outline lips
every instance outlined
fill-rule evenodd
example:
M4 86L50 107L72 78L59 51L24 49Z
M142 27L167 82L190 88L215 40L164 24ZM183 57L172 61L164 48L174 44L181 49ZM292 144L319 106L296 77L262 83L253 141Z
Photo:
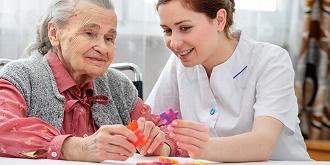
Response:
M194 49L195 48L191 48L183 51L177 52L176 53L176 54L182 62L189 61L189 60Z
M177 54L181 56L183 56L187 55L191 52L192 52L194 48L189 48L191 49L188 49L184 51L178 52Z
M99 61L106 61L106 59L100 57L94 56L90 56L86 57L92 60Z
M97 55L90 55L86 57L86 58L94 64L100 66L100 65L104 65L105 62L106 64L108 60L105 58L101 56Z

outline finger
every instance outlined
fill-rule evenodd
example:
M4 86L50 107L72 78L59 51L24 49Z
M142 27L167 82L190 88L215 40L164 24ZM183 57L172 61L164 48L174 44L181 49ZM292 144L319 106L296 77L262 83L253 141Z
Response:
M176 134L175 133L174 138L177 142L185 143L186 144L190 144L198 147L202 147L206 145L207 141L202 141L196 138L189 136L182 135L178 134Z
M155 126L155 124L154 123L150 121L146 121L145 124L143 133L146 139L148 139L150 135L150 134L154 128Z
M112 135L108 143L112 145L119 146L131 153L134 153L135 151L135 147L131 142L127 141L127 138L121 135Z
M85 160L93 162L101 162L105 160L125 160L130 156L124 155L126 154L117 153L110 151L112 147L112 145L108 144L100 144L100 143L95 146L94 146L92 150L87 152Z
M176 127L190 128L195 130L197 131L204 132L208 132L208 126L202 123L195 122L186 120L177 120L179 119L175 120L171 123L171 126Z
M197 131L193 129L189 128L176 127L174 128L170 128L172 133L180 135L189 136L197 139L203 141L208 141L209 139L209 137L208 132L203 132Z
M138 125L138 129L142 131L144 131L145 126L145 122L146 122L145 118L141 117L137 120Z
M109 146L107 150L105 150L109 153L119 154L127 157L130 157L134 155L134 152L131 152L127 150L121 146L110 144L109 145Z
M191 152L196 154L197 153L201 153L202 151L202 149L198 147L191 144L187 144L179 142L177 142L178 147L182 149L188 151L186 152Z
M103 160L115 160L124 161L128 159L129 157L130 156L126 156L121 154L116 153L106 152L107 154L106 155L106 159Z
M149 147L153 141L154 139L157 135L159 130L157 128L159 127L154 127L151 131L150 135L147 140L147 143L143 146L141 150L141 154L144 155L146 154Z
M154 139L150 146L149 147L147 151L148 154L150 154L154 152L158 147L164 143L165 139L165 134L162 132L160 132Z
M136 141L137 139L136 135L133 132L123 125L104 125L106 126L101 126L100 131L103 132L103 131L108 133L112 135L116 135L115 134L124 136L125 137L131 141Z
M147 154L147 150L152 142L153 140L154 139L150 139L150 136L148 140L147 138L147 143L144 145L142 147L140 151L141 156L142 155L146 155Z

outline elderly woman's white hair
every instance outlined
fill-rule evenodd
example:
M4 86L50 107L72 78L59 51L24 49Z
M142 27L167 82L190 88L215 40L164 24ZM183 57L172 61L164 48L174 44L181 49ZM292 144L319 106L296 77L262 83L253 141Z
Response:
M36 51L37 51L43 55L44 55L50 50L52 46L49 40L48 35L48 24L51 20L52 21L60 27L63 27L68 19L71 17L75 10L76 5L80 1L87 1L106 9L114 10L113 4L112 4L111 0L53 0L49 6L46 12L46 13L42 18L37 28L37 33L35 41L34 41L25 49L26 53L31 54L31 52Z

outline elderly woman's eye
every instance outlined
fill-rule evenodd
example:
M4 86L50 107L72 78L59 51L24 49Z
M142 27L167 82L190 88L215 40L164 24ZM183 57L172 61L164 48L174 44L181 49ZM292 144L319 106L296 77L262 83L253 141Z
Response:
M115 40L115 37L113 36L105 36L105 40L108 42L112 42L112 44Z
M95 35L95 33L88 31L86 31L85 34L90 37L94 37Z
M113 41L113 38L111 37L106 38L107 41Z

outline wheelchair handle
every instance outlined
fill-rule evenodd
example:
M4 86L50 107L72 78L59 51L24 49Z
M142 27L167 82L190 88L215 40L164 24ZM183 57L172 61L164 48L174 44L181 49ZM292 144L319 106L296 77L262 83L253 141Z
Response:
M122 71L129 70L133 71L134 75L134 81L142 81L142 74L139 67L136 64L132 63L115 63L110 65L110 68L112 68Z

